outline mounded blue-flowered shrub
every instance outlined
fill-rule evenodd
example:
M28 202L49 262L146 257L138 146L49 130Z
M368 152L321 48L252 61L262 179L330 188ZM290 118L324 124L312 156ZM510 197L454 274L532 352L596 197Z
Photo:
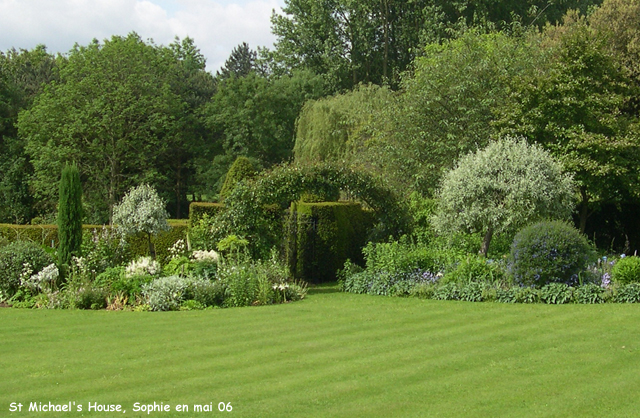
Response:
M508 264L508 270L518 285L541 287L551 283L563 283L569 285L576 285L583 279L580 275L584 272L589 264L595 260L595 250L586 237L572 226L560 221L544 221L528 226L516 234L511 249Z

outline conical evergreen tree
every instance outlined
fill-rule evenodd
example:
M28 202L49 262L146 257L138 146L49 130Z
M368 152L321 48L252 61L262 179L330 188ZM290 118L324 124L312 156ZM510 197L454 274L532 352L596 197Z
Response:
M83 216L82 199L82 191L79 172L76 164L70 165L67 163L62 171L59 190L58 227L59 244L58 251L58 260L60 266L68 266L73 256L79 256L81 252L82 236L82 220Z
M239 156L234 162L227 173L222 187L219 196L221 203L228 196L229 196L239 182L245 179L254 177L257 171L251 160L243 156Z
M247 76L250 72L254 70L257 53L249 48L249 46L245 41L234 48L222 68L217 72L216 76L218 79L223 80L231 77L232 75L236 77L242 77Z

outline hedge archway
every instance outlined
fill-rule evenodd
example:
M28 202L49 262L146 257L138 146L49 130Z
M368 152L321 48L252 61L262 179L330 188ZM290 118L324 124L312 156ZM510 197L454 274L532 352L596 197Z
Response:
M278 217L291 202L298 201L303 193L308 192L320 194L328 194L337 189L343 191L353 200L359 201L375 212L378 222L372 234L379 238L386 238L390 236L398 236L406 231L407 219L407 210L393 192L369 174L342 167L337 167L330 165L320 165L308 167L300 167L284 165L264 173L252 180L240 183L225 200L225 210L215 218L213 228L214 235L220 240L229 234L241 235L248 239L254 252L263 256L272 246L277 244L281 229L277 221Z

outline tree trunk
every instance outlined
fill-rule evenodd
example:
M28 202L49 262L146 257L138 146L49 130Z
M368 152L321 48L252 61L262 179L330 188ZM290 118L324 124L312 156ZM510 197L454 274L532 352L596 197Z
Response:
M151 240L151 235L152 234L148 233L148 240L149 250L149 254L151 257L151 258L155 260L156 256L154 247Z
M584 187L580 189L582 199L581 203L580 214L580 221L579 228L581 233L585 233L587 220L588 216L589 216L588 211L588 203L589 201L588 196Z
M479 254L480 256L484 256L486 258L488 253L488 249L492 238L493 230L491 226L490 225L484 237Z
M182 192L181 175L181 170L182 166L179 162L177 168L177 175L176 190L175 188L176 194L176 219L181 219L182 214L181 211L181 196Z
M383 0L384 14L384 23L383 27L384 31L384 48L383 71L383 77L386 82L390 84L390 81L388 75L388 68L389 46L389 7L388 0Z

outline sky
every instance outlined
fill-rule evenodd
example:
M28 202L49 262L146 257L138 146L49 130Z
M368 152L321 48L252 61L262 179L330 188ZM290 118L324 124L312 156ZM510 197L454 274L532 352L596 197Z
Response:
M103 40L114 35L126 35L134 30L144 39L152 39L157 45L169 45L177 35L180 39L190 36L207 60L207 69L215 73L225 62L233 48L243 42L247 42L253 50L258 46L272 47L275 38L270 31L270 17L273 10L280 11L284 4L284 0L0 0L0 51L5 51L13 47L31 49L39 44L44 44L50 53L66 53L76 44L87 45L94 39Z

